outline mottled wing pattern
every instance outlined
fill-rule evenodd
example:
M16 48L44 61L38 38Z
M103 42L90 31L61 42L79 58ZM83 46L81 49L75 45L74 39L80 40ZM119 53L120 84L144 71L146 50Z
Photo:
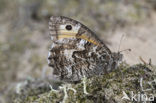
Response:
M52 44L49 52L48 61L49 66L53 68L53 74L58 78L66 82L73 82L81 80L83 76L90 77L95 75L99 75L104 74L116 68L119 60L121 59L121 54L119 53L112 53L106 45L89 29L84 25L77 21L70 18L65 17L61 16L52 16L50 19L49 24L50 34L52 42Z

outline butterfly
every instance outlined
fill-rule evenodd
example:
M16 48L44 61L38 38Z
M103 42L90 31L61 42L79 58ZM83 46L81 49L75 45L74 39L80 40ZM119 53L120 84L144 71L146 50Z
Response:
M52 42L51 49L50 47L48 58L48 65L53 68L53 75L57 78L62 81L69 82L76 82L81 80L84 76L90 78L88 77L92 77L96 75L103 75L110 72L115 69L116 69L119 63L122 59L122 54L119 53L121 52L112 52L98 36L86 26L79 22L70 18L62 16L54 16L50 17L49 25L50 35Z

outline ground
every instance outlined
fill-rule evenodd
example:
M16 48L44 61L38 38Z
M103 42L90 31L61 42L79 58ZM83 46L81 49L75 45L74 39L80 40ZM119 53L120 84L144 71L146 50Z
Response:
M67 103L124 103L139 102L143 102L145 99L147 102L154 101L151 103L154 103L156 95L156 68L151 65L145 65L141 64L130 66L124 63L122 63L119 67L119 68L112 72L101 76L95 76L90 78L86 80L87 92L90 94L85 94L83 90L83 83L72 84L72 88L76 91L70 90L72 89L67 90L68 98L64 99L65 94L63 89L59 89L54 91L49 85L49 88L47 83L40 80L34 80L36 81L31 80L27 81L27 83L24 82L19 85L21 85L12 95L14 103L43 103L56 103L60 102ZM122 99L124 96L124 92L128 97L130 99ZM147 97L140 100L141 96L139 95L147 95ZM132 95L136 95L134 97L136 98L132 99ZM50 86L52 87L54 84Z

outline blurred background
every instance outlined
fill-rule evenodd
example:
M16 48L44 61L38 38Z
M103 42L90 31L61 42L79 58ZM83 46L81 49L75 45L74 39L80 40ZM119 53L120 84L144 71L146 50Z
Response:
M31 77L36 78L40 78L51 75L51 69L47 65L47 57L49 48L51 43L48 31L48 25L49 17L53 15L60 15L69 17L77 20L89 27L92 30L99 36L100 36L109 48L114 52L120 51L126 49L130 49L133 51L126 51L122 52L124 55L124 61L131 65L133 64L142 63L142 60L138 59L141 57L144 61L148 63L151 58L152 64L156 64L156 0L0 0L0 103L6 101L5 95L7 94L6 88L14 83Z

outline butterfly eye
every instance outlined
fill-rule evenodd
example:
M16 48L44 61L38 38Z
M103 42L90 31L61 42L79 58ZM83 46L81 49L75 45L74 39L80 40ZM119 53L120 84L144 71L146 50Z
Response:
M66 25L65 29L66 28L68 30L72 30L72 26L70 25Z

